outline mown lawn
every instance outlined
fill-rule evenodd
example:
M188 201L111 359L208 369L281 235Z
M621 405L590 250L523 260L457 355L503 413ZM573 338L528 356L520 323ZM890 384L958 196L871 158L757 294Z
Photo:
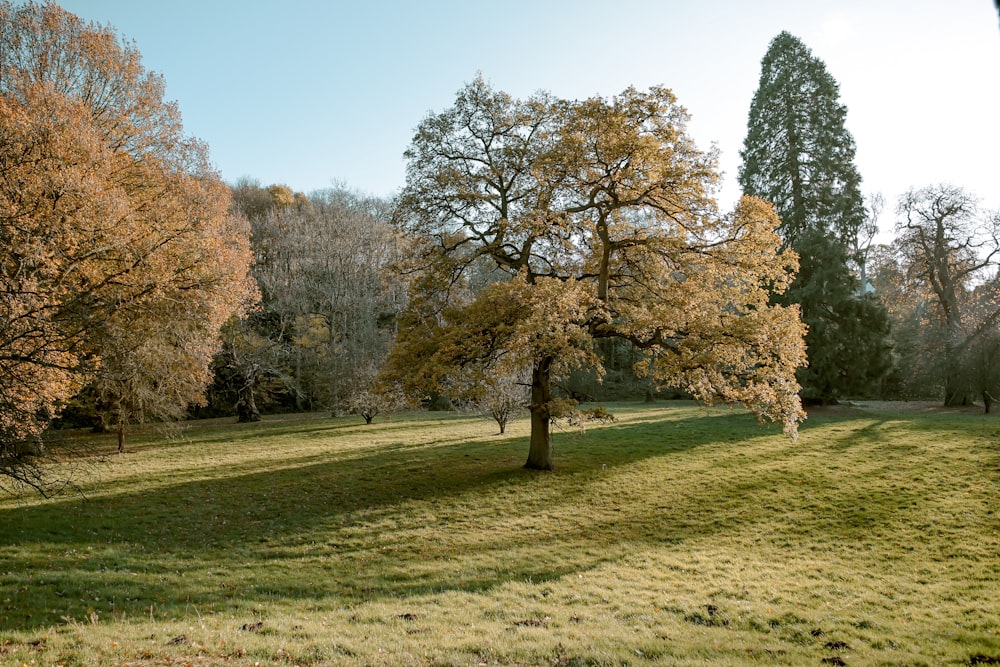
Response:
M702 409L688 403L611 406L618 423L556 432L556 472L525 472L527 421L516 422L498 437L493 423L466 416L435 414L395 416L365 427L358 418L331 419L316 415L275 417L253 425L198 421L170 437L138 436L125 456L112 455L114 442L88 438L93 454L77 472L82 496L0 498L0 664L59 665L660 665L716 664L869 665L987 664L1000 658L1000 418L964 413L859 409L811 416L796 443L738 410Z

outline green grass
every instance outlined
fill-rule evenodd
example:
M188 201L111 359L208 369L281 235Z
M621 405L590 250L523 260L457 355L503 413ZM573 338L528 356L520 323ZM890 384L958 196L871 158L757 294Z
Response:
M358 418L276 417L257 424L193 423L172 437L138 436L125 456L113 456L111 440L88 439L94 450L78 493L46 501L32 496L0 499L0 664L71 665L594 665L787 664L912 665L975 664L1000 657L1000 419L983 415L865 410L812 416L795 443L742 412L675 404L613 406L618 423L555 433L556 472L525 472L527 422L518 421L501 437L489 421L439 414L396 416L365 427Z

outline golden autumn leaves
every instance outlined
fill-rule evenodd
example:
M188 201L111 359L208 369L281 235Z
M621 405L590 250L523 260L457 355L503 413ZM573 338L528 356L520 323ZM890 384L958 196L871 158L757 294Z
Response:
M660 385L682 388L700 399L743 403L758 414L782 423L791 435L803 417L794 370L805 363L803 329L797 309L771 305L771 294L786 289L796 267L795 254L782 251L774 209L764 201L745 197L731 215L719 216L710 195L717 178L714 154L698 151L683 130L687 116L668 89L627 90L615 98L569 102L540 94L526 101L515 100L478 79L460 92L454 107L424 120L408 153L408 181L398 212L399 224L415 238L415 261L425 273L415 284L386 377L420 393L457 387L479 392L488 379L532 367L532 444L527 467L551 468L547 425L561 403L552 395L551 382L574 368L600 365L595 342L605 338L623 338L648 355L638 368Z
M773 230L777 220L772 208L761 200L744 197L731 221L740 230L734 239L712 248L673 248L669 270L653 276L650 265L643 277L618 275L607 301L598 298L596 280L585 277L532 276L527 270L442 307L427 297L435 291L425 283L418 283L410 307L401 322L401 332L390 366L407 370L395 375L415 393L463 387L470 398L487 387L492 378L510 376L541 359L550 358L552 375L563 378L571 369L602 366L594 342L607 337L624 337L649 353L638 370L662 386L680 387L702 400L744 403L763 415L783 424L791 434L803 417L793 371L805 362L802 340L804 329L795 309L769 305L769 290L785 286L796 261L792 253L775 254L780 243ZM659 246L656 256L668 250Z
M134 48L121 45L112 31L86 24L53 4L16 6L0 3L0 234L3 246L0 270L0 435L5 442L38 434L63 403L88 384L120 422L176 413L201 397L221 323L250 304L256 289L247 275L251 257L247 224L229 214L229 190L209 167L205 145L183 136L176 107L164 101L162 79L145 71Z

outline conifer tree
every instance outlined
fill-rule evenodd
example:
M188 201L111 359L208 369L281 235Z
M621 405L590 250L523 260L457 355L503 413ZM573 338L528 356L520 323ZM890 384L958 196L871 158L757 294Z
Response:
M822 62L797 38L784 31L773 40L762 61L760 83L752 101L738 178L744 193L773 202L781 220L779 230L786 245L800 254L801 270L788 292L776 298L782 303L798 303L809 330L806 338L809 366L800 370L798 376L805 398L826 403L845 395L867 393L891 366L888 343L889 321L884 308L875 298L862 296L858 280L849 267L861 260L850 252L867 219L860 187L861 178L854 164L855 142L845 125L846 107L839 102L839 87Z

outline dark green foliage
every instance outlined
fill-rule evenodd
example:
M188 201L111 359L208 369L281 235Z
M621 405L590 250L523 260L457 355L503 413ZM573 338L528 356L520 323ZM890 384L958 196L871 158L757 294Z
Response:
M799 39L784 31L774 39L762 61L760 84L752 102L738 179L744 192L773 202L783 223L779 229L786 244L800 254L800 272L781 302L801 304L802 319L810 328L806 339L810 366L797 374L805 397L820 402L834 402L838 397L870 393L891 367L888 314L877 299L861 296L861 286L849 267L861 261L851 253L867 219L860 189L861 178L853 163L856 144L845 127L846 107L839 102L839 87L824 65Z
M782 221L781 232L787 243L796 249L799 235L809 230L830 234L846 246L855 237L865 218L864 204L860 189L861 178L854 165L855 147L853 138L844 125L847 109L839 101L839 87L822 62L797 38L783 31L772 42L763 60L760 82L751 104L747 135L741 155L743 162L738 177L744 193L765 198L774 204Z
M831 402L844 395L861 396L870 394L891 367L889 318L884 306L871 295L858 296L856 279L849 273L843 248L829 237L818 231L808 231L799 237L800 272L792 287L781 299L784 303L799 303L803 319L809 326L806 341L809 366L799 370L797 377L803 388L803 397L811 402Z

